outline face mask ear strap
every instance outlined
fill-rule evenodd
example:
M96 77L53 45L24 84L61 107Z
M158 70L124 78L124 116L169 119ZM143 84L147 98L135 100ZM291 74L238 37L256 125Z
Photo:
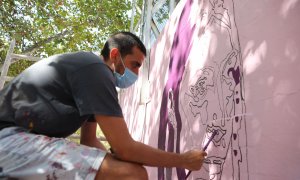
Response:
M121 55L120 54L121 61L124 67L125 69L126 67L123 60Z

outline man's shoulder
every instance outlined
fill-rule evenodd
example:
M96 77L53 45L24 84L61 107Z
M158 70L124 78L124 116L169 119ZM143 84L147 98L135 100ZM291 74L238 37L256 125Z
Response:
M99 63L103 63L103 60L97 55L92 52L84 51L76 51L78 52L74 52L59 54L52 56L48 57L54 61L59 62L76 62L89 63L94 62Z
M91 65L98 65L102 66L105 65L104 61L98 56L95 54L91 52L85 51L77 51L79 52L74 52L59 54L52 56L46 59L48 59L48 63L46 63L50 65L53 64L53 66L58 66L56 67L61 68L70 73L75 72L81 69Z

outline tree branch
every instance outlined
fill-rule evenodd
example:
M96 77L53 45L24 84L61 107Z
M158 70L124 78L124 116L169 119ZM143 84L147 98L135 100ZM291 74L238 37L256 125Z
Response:
M36 51L37 49L45 44L50 42L54 40L55 39L60 39L64 37L66 35L72 33L72 31L68 30L66 30L62 32L52 36L46 39L42 40L27 48L21 53L24 54L30 54Z

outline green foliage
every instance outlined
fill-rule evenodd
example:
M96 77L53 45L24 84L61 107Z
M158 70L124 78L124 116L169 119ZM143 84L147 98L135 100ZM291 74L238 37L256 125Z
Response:
M169 19L169 6L170 0L166 0L166 1L158 11L158 13L157 11L154 15L155 20L156 19L159 24L165 23L163 22Z
M84 0L18 0L0 0L0 67L4 62L9 46L10 42L13 38L17 41L14 49L14 53L19 54L25 54L38 57L46 57L54 54L81 50L92 51L99 51L110 34L120 31L129 31L130 25L130 17L131 13L127 13L132 9L130 0ZM16 76L34 62L24 60L13 63L10 67L8 76ZM103 136L102 130L97 130L97 136ZM108 148L109 146L107 142L103 144ZM79 139L74 139L74 141L79 142ZM81 134L78 130L75 134Z
M18 61L12 64L10 67L8 74L8 76L13 77L17 76L19 74L28 67L34 63L34 62L27 60L20 60L22 61Z
M110 34L118 31L129 30L130 26L130 19L128 11L131 10L131 2L128 0L123 1L115 0L46 0L6 0L0 1L0 64L3 63L9 46L9 42L12 38L16 38L16 45L13 53L27 54L39 57L46 57L54 54L82 50L95 51L99 51L105 41ZM11 73L14 74L20 71L15 69L22 69L29 64L23 63L16 63Z

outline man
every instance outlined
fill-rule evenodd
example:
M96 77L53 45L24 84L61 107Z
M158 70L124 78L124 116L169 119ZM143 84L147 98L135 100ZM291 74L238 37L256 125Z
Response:
M163 167L178 167L190 170L199 170L206 153L200 150L193 150L182 154L170 153L154 148L133 140L129 133L118 101L116 87L127 88L135 82L140 68L146 55L146 49L138 37L128 32L120 32L111 36L105 44L100 57L90 52L78 52L55 55L37 62L23 72L7 85L0 93L0 177L6 177L26 179L137 179L148 179L147 173L143 165ZM97 124L99 125L113 150L113 153L107 152L104 146L97 140L96 133ZM69 141L63 138L72 134L81 126L81 145Z

